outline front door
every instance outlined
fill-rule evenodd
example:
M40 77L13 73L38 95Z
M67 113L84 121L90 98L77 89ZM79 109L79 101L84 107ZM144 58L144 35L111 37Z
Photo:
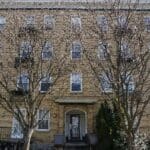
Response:
M78 114L73 114L71 115L70 116L70 128L71 126L70 130L71 140L80 140L80 115Z

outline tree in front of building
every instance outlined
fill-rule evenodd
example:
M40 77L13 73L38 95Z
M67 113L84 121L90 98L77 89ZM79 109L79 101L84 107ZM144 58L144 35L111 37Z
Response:
M1 39L3 39L2 55L5 56L1 59L0 84L0 106L8 112L14 116L12 129L11 134L11 138L23 139L24 143L24 150L29 150L31 138L35 129L44 130L49 130L50 121L49 123L50 115L49 110L51 102L55 98L55 91L57 91L57 96L62 95L64 87L62 90L59 83L64 80L62 80L64 72L66 72L67 60L67 55L64 51L60 56L58 51L54 47L52 43L52 39L54 23L54 18L48 16L49 22L49 26L45 23L43 26L37 27L34 16L27 16L24 23L20 22L20 18L24 18L19 11L14 11L11 15L9 10L7 16L10 16L10 21L7 22L7 31L5 30L1 31ZM46 109L41 108L44 102L46 105ZM60 36L61 45L63 41ZM59 46L59 41L57 43ZM20 14L20 16L17 15Z
M97 87L102 98L110 103L115 104L116 108L119 113L122 123L120 127L124 132L128 150L132 150L135 149L135 138L136 134L140 129L141 121L147 111L147 106L149 105L150 97L150 86L149 82L150 72L149 61L150 57L149 36L149 16L143 14L139 12L137 8L143 8L139 3L133 3L129 2L127 3L117 0L114 2L110 2L105 5L103 12L99 13L92 11L91 15L97 14L97 21L95 26L90 28L92 37L99 40L99 44L93 48L92 52L87 48L84 52L89 63L89 65L93 72L94 76L99 84Z
M115 105L111 106L105 101L106 102L102 103L97 115L96 120L96 132L98 136L98 147L99 149L108 150L124 150L126 149L126 145L125 143L123 131L121 129L121 124L122 122L119 113L116 108Z

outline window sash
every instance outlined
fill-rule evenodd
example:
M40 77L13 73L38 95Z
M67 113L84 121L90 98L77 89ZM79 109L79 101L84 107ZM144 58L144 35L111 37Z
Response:
M18 78L17 83L17 88L20 89L20 88L25 91L28 91L29 89L29 79L27 75L22 75Z
M26 26L29 27L33 27L35 24L35 16L27 16L26 19Z
M22 139L24 135L23 134L22 128L18 120L14 117L13 116L12 127L11 134L11 138ZM26 109L20 109L20 110L22 113L25 119L26 117ZM15 111L17 111L16 109Z
M44 22L45 28L52 29L54 28L54 22L55 22L53 17L49 15L45 15L44 18Z
M77 42L74 42L72 45L71 55L72 53L72 59L81 58L81 43Z
M106 17L104 16L98 16L97 19L97 23L101 30L103 31L107 31L108 29L108 21Z
M42 109L38 111L38 123L39 121L37 128L39 130L49 130L50 116L50 112L48 110L44 110Z
M72 17L71 20L72 28L75 30L81 30L81 18L79 17Z
M82 91L82 78L81 74L75 73L73 74L71 74L71 91Z
M107 59L108 57L108 44L105 43L101 43L98 47L98 57L101 59Z
M112 85L110 79L112 77L108 77L105 73L101 76L100 82L101 80L101 87L104 92L112 92Z

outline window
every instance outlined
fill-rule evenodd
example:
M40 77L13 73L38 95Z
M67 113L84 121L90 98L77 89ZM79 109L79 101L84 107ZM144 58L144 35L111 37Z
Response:
M128 91L129 92L133 92L133 91L135 88L134 81L132 75L128 74L130 73L126 73L122 75L122 79L124 84L124 89Z
M35 16L27 16L26 19L26 27L29 28L33 28L35 24Z
M71 21L72 29L75 31L81 31L81 18L77 16L73 17L72 16Z
M38 123L37 130L45 131L49 130L50 126L50 112L49 111L44 109L45 110L41 109L38 111L37 117L38 119Z
M103 42L104 43L100 43L98 47L98 57L102 60L104 60L108 58L108 52L109 54L108 48L108 44Z
M109 73L103 73L100 78L101 86L103 92L112 92L112 86L111 81L111 77Z
M11 134L11 138L22 139L23 137L23 133L22 128L18 120L14 117L13 116L12 127ZM24 109L20 109L21 112L25 119L26 115L26 110ZM14 110L17 112L18 112L18 110ZM20 112L19 114L21 115ZM21 116L20 118L22 118Z
M82 90L82 75L79 73L72 73L70 77L71 87L71 92L81 92Z
M144 16L144 21L145 29L146 31L150 31L150 16L146 16L145 18Z
M21 43L20 52L20 58L22 58L24 60L28 59L28 57L29 59L32 51L32 47L29 42L23 42Z
M125 42L122 42L121 45L121 58L124 60L128 61L132 61L133 60L133 56L130 49L129 45Z
M55 19L52 17L54 16L46 15L44 17L44 23L45 29L53 29L55 25Z
M108 22L106 17L102 15L103 16L98 16L97 19L97 23L102 32L106 32L108 29Z
M29 78L27 74L23 74L19 76L17 80L17 87L18 91L25 91L23 92L29 91Z
M49 42L45 42L44 47L43 45L42 56L42 60L48 60L52 58L53 54L53 48L51 43Z
M43 93L47 92L49 89L51 85L52 87L52 77L48 76L46 76L42 78L40 82L40 91Z
M5 17L1 16L0 17L0 31L4 29L6 22L6 21Z
M81 49L81 43L79 42L73 42L72 44L71 55L72 59L80 59L81 57L81 51L82 47Z
M127 20L126 16L122 16L124 15L120 16L117 18L117 23L120 28L125 28L127 25Z

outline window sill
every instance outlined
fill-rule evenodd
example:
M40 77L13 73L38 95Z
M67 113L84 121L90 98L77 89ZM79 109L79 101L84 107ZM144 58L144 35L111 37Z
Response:
M51 130L49 129L36 129L36 131L41 132L49 132Z

